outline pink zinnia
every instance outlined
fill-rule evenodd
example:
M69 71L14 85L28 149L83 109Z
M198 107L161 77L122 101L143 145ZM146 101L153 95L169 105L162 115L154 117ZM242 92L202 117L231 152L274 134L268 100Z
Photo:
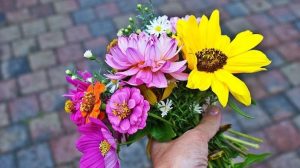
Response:
M139 129L143 129L146 125L146 120L148 115L147 112L149 111L150 107L149 102L145 100L143 96L141 94L139 89L135 88L132 88L126 87L116 91L111 97L106 106L106 112L109 120L112 125L113 129L121 133L126 133L131 134L135 133Z
M82 135L77 142L77 149L84 154L83 155L80 160L80 167L83 168L120 168L120 163L116 151L117 147L116 142L114 138L107 127L99 120L93 118L89 118L91 122L87 124L80 127L79 130L82 134Z
M106 54L106 60L107 64L113 68L118 71L113 75L107 75L112 79L117 79L127 81L128 84L135 86L144 84L148 87L166 88L168 83L167 80L167 75L172 78L179 80L187 80L188 75L182 72L186 69L186 61L178 61L179 57L178 56L177 42L175 39L171 38L164 34L157 38L155 35L148 35L144 33L140 33L139 35L135 34L130 35L130 37L119 37L118 42L116 46L110 49L110 53Z

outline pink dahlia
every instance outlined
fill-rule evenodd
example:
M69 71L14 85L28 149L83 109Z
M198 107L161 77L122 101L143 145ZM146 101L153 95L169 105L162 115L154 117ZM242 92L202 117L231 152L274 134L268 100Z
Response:
M78 128L81 133L81 136L77 142L77 149L84 154L83 155L80 160L80 167L83 168L119 168L120 164L116 150L117 148L116 142L114 138L107 127L99 120L93 118L89 118L91 122Z
M106 106L106 112L109 120L112 125L113 129L121 133L126 133L131 134L135 133L139 129L143 129L146 125L146 120L148 115L147 112L149 111L150 107L149 102L145 100L143 96L141 94L139 89L135 88L132 88L126 87L116 91L111 97Z
M117 71L114 75L108 75L109 78L113 79L117 79L125 81L129 84L135 86L144 84L148 87L166 88L168 83L166 78L174 78L178 80L187 80L188 75L182 72L186 69L186 61L178 61L179 57L178 56L177 42L175 39L171 38L164 34L157 38L155 35L148 35L144 33L138 34L133 34L128 37L119 37L118 42L115 46L111 48L109 53L106 56L106 60L107 64Z

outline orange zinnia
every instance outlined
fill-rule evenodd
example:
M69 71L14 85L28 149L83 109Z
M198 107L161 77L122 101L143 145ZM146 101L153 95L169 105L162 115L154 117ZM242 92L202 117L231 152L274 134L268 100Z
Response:
M80 110L83 117L86 118L86 121L84 122L88 123L90 122L89 117L96 118L100 119L100 120L104 119L105 115L105 113L100 111L101 103L101 98L100 100L101 92L102 94L105 90L105 85L99 82L97 82L93 85L92 83L88 88L87 91L86 91L81 103Z

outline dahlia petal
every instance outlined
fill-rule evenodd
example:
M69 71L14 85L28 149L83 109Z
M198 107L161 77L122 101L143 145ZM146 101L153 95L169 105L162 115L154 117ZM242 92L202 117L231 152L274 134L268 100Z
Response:
M137 73L136 78L137 78L144 82L145 84L146 82L146 84L151 82L153 77L152 76L152 72L149 70L141 70Z
M116 75L129 76L135 75L137 72L138 74L139 68L133 67L125 71L120 72L122 71L116 73Z
M161 71L165 73L172 73L176 72L181 69L181 68L185 66L186 62L187 61L181 61L179 62L168 62L168 64L165 64L165 66L161 68Z
M153 87L162 88L166 88L167 86L167 80L163 73L161 72L155 72L157 73L153 73L153 78L152 82L148 84L148 87Z
M121 49L124 54L128 46L128 41L126 37L119 37L118 40L118 45L120 49Z
M135 61L135 63L138 63L144 60L144 59L140 52L139 52L133 48L128 48L126 51L126 55Z
M136 77L138 76L134 75L125 83L131 84L129 85L137 86L143 84L143 81Z
M186 81L188 78L188 74L186 73L176 72L174 73L170 73L171 76L176 79L182 81Z

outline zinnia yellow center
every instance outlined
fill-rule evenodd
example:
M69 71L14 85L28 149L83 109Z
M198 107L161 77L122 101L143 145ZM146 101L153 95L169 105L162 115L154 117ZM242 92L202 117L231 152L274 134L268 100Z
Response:
M227 58L227 56L221 51L217 49L211 48L208 49L206 48L202 50L195 53L195 54L197 58L197 69L200 71L213 72L219 69L224 68L222 67L226 64Z
M73 102L71 100L67 100L65 103L65 107L64 107L66 112L69 113L73 111L75 107L74 106Z
M160 32L162 28L160 27L162 26L156 26L155 29L157 32Z
M80 111L85 112L87 113L92 112L93 108L94 108L95 102L96 101L95 98L94 94L90 92L89 92L85 93L85 94L82 100L82 102L80 107Z
M104 141L101 141L99 145L99 149L103 157L104 156L108 153L109 149L110 151L111 146L108 142L107 140L102 140Z
M116 103L115 105L117 106L117 109L113 110L113 114L116 116L117 116L121 119L123 119L127 117L131 114L131 111L126 103L125 102L121 104Z

